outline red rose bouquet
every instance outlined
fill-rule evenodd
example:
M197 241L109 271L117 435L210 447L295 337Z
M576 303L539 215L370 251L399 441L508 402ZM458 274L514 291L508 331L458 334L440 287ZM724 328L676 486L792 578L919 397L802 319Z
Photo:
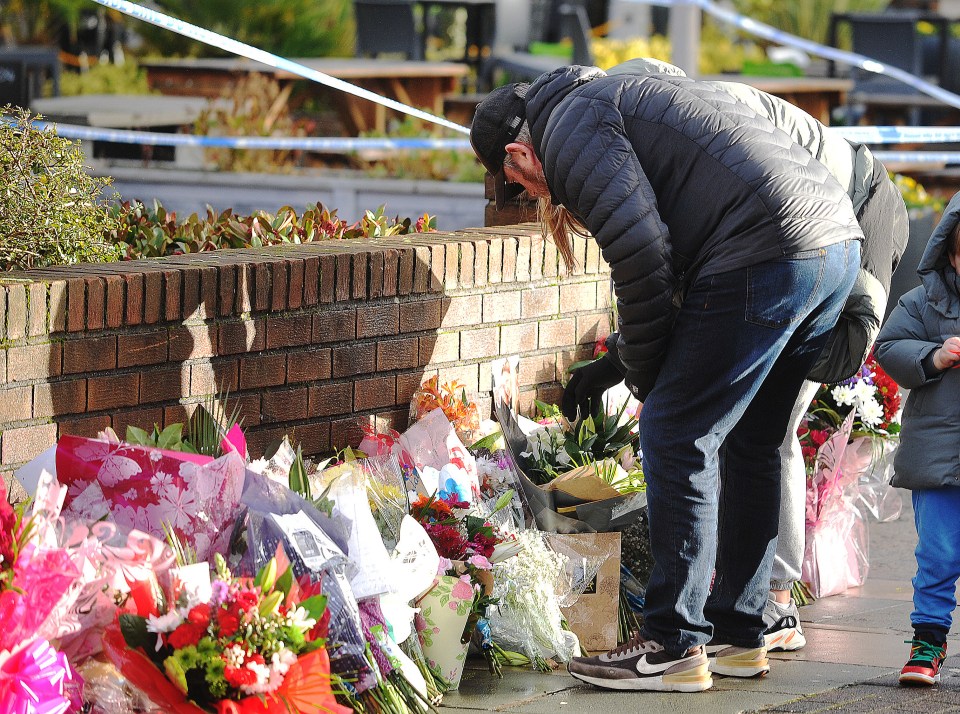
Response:
M317 594L298 601L300 590L289 569L278 579L276 561L272 559L253 579L234 577L218 555L213 580L205 563L179 569L190 574L164 604L162 597L149 604L137 603L137 612L121 614L105 639L105 650L119 670L149 698L175 712L207 711L248 713L327 712L345 714L351 710L336 703L331 689L329 659L324 645L326 632L325 598Z

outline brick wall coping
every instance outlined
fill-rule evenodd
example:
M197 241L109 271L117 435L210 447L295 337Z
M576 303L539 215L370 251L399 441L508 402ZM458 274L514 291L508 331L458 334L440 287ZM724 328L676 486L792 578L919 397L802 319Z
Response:
M197 404L228 390L244 421L250 452L256 459L273 440L290 435L309 456L359 442L366 427L406 429L411 397L424 380L457 381L476 399L483 415L489 412L492 360L501 355L520 356L520 408L531 409L535 400L556 402L567 366L591 355L595 341L609 330L610 281L595 241L573 238L578 268L562 279L555 245L541 238L538 224L517 225L369 240L339 241L220 251L150 260L70 266L7 274L0 278L0 475L5 476L67 434L93 436L108 425L121 434L131 425L146 429L185 421Z
M258 312L271 312L353 300L376 299L445 292L488 285L559 277L558 256L553 243L541 239L539 224L525 224L373 239L333 240L255 248L231 249L153 259L97 264L82 264L7 273L0 280L0 340L16 340L58 333L76 333L170 322L186 322ZM575 240L579 261L574 276L605 272L595 241Z

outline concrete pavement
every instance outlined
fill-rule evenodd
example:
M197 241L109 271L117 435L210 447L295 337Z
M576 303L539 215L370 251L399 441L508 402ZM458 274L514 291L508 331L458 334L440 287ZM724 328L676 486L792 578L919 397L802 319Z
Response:
M446 695L443 705L445 709L534 714L596 713L615 714L630 712L677 714L685 712L814 712L837 711L866 712L960 712L960 655L949 656L942 671L942 683L933 689L907 689L899 687L896 676L910 649L904 642L913 635L908 619L913 606L910 580L915 570L913 552L916 542L909 491L902 491L905 510L898 521L870 524L870 573L864 586L833 597L822 599L800 610L807 646L796 653L772 653L770 674L766 678L744 680L715 676L713 689L698 694L628 693L605 691L577 682L564 671L548 674L508 668L500 681L487 672L482 662L470 662L459 691ZM951 637L949 650L960 651L955 638Z

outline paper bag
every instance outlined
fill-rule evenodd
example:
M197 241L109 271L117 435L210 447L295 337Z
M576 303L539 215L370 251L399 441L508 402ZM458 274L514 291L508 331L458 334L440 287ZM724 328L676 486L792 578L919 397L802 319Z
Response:
M589 651L604 651L617 647L621 548L621 537L619 532L608 533L546 534L549 545L570 555L567 567L573 570L574 580L578 577L576 570L583 567L575 556L577 552L583 553L583 561L594 559L599 552L607 556L575 603L561 609L571 630L577 635L583 648Z

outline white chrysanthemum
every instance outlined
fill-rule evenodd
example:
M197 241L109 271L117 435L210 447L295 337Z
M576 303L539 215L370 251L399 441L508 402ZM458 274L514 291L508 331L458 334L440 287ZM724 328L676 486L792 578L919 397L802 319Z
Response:
M268 665L252 661L245 662L244 667L254 673L257 678L256 682L249 685L241 685L240 690L245 694L250 695L265 694L274 690L270 689L271 670ZM282 682L282 676L280 676L279 681L274 689Z
M837 385L831 392L832 396L839 406L854 406L854 391L850 385Z
M183 622L186 616L186 611L182 612L176 609L173 609L164 615L157 616L153 615L148 616L146 625L147 631L156 634L172 632Z
M883 421L884 413L883 406L871 397L862 401L857 408L862 422L868 427L879 428Z

